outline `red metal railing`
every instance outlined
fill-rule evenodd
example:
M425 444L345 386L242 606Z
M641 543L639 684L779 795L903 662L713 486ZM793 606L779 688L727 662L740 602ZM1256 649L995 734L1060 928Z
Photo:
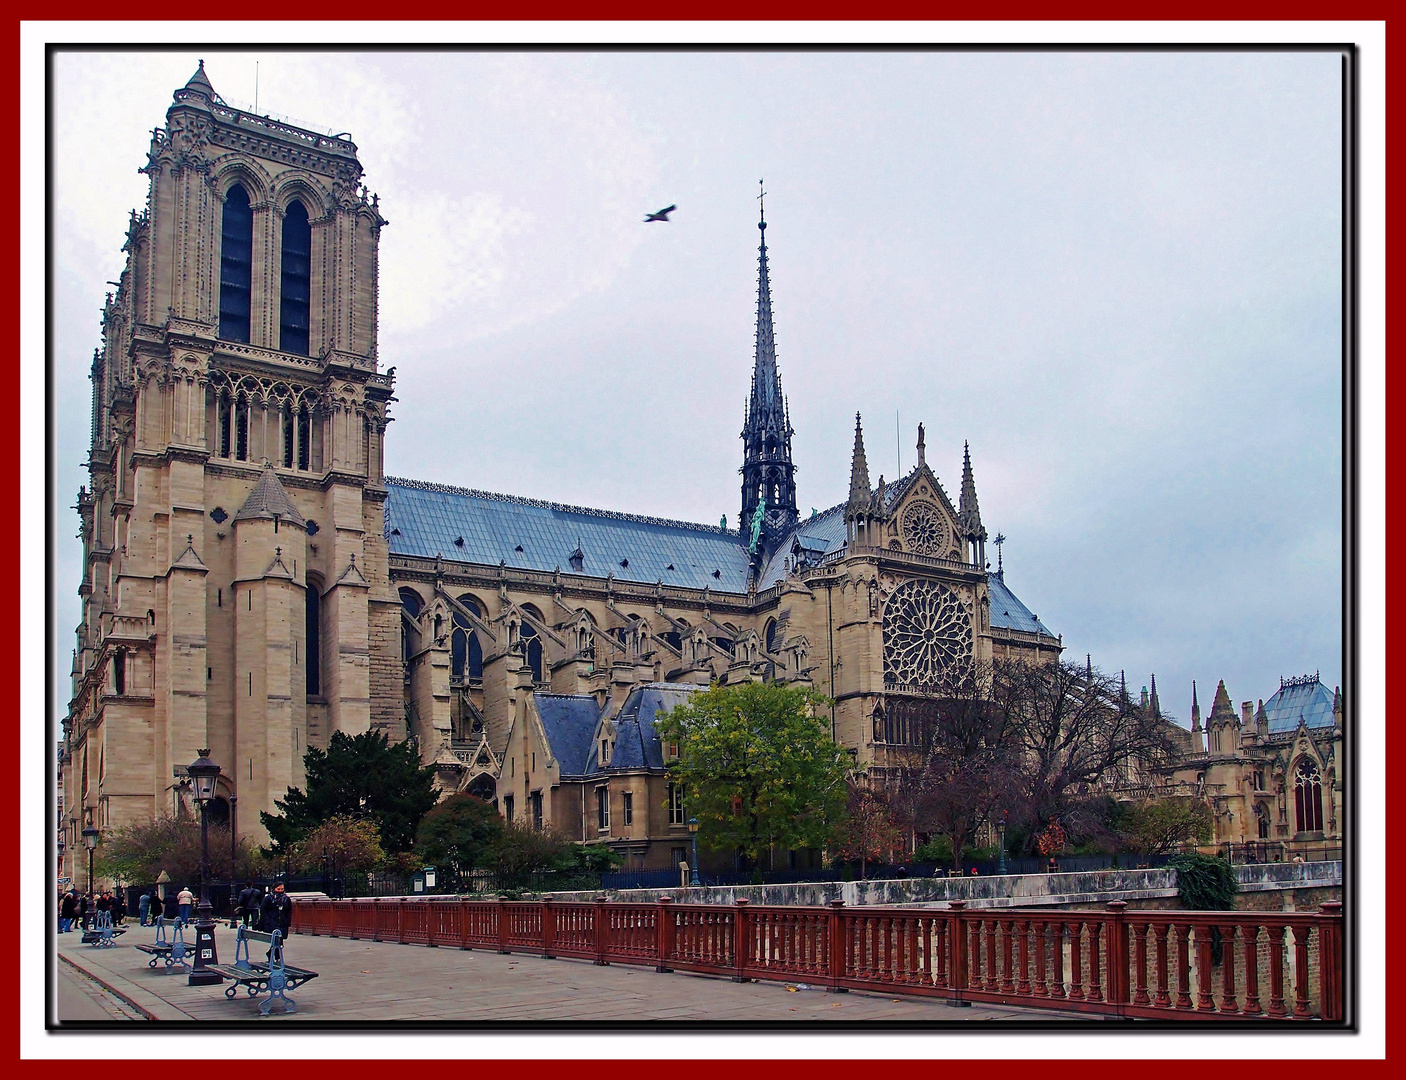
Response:
M1092 910L969 909L957 900L946 909L885 907L846 908L840 900L826 908L735 905L679 905L666 897L654 903L477 901L464 898L299 901L295 928L299 933L577 958L753 979L809 982L837 992L852 988L1133 1017L1313 1019L1335 1022L1345 1019L1341 903L1326 903L1318 913L1131 911L1120 900Z

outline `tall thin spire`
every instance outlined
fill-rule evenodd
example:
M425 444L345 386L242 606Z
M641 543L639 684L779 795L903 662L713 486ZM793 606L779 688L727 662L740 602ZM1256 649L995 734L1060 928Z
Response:
M1199 705L1197 698L1196 682L1193 680L1192 724L1192 730L1197 731L1201 730L1201 717Z
M764 186L758 197L762 206L758 226L760 234L754 369L742 436L744 443L741 526L744 536L749 534L759 506L763 509L758 554L775 550L775 545L798 522L791 445L792 428L777 365L771 303L764 209Z
M970 456L969 444L964 440L964 460L962 484L959 504L958 523L965 540L971 544L972 560L978 567L985 568L985 554L984 547L987 537L986 531L982 525Z
M871 492L864 445L860 412L856 412L856 425L852 461L850 488L848 508L852 510L857 509L867 509L870 501Z
M1154 673L1151 676L1150 706L1153 714L1160 716L1160 707Z

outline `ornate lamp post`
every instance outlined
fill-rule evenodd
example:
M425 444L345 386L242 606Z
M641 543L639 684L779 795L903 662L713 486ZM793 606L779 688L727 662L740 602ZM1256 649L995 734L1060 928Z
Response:
M998 865L997 872L999 876L1007 874L1006 857L1006 834L1008 811L1003 811L998 826Z
M688 827L691 835L692 849L690 868L690 886L701 886L698 870L698 833L699 825L697 817L689 817L688 822Z
M88 825L82 831L83 839L88 855L87 894L91 896L93 889L93 864L94 852L100 836L99 830L92 825Z
M197 909L195 958L188 981L188 985L209 985L223 983L223 977L206 969L207 964L218 963L214 933L214 925L208 891L209 867L208 836L208 808L214 797L216 782L221 770L209 757L209 749L201 749L199 758L187 768L201 812L201 860L200 899Z

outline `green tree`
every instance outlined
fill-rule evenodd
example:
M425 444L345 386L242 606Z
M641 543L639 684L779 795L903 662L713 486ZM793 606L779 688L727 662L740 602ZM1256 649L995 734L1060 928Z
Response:
M1145 801L1126 809L1122 814L1119 825L1124 840L1132 850L1152 854L1160 854L1189 842L1208 842L1213 836L1212 810L1205 801L1189 797L1170 797Z
M390 745L384 733L370 731L353 737L335 731L325 752L310 746L304 757L308 789L289 788L283 799L274 802L282 814L261 813L261 820L271 836L273 854L284 855L316 826L337 815L369 818L377 824L383 849L393 854L411 849L417 826L437 800L433 768L420 766L415 746L410 741Z
M430 810L421 821L416 834L416 853L425 864L446 867L460 873L489 864L495 847L503 837L506 823L490 804L469 794L460 793L450 796Z
M698 819L700 842L715 850L739 849L754 866L769 851L829 847L845 817L850 758L831 740L827 722L817 716L829 701L810 691L773 684L746 683L733 686L717 685L682 704L655 724L664 740L678 743L680 755L670 772L686 791L686 813Z
M376 823L368 818L358 818L345 815L336 815L311 829L302 840L293 845L291 855L292 866L299 871L316 871L322 868L324 855L330 856L334 867L340 870L358 871L371 869L381 864L385 857Z

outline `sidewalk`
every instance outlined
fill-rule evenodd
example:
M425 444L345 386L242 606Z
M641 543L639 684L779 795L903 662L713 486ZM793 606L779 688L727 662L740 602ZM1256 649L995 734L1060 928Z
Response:
M1089 1019L1069 1013L978 1004L958 1009L934 999L859 992L832 994L778 982L734 983L726 979L680 973L657 973L650 967L600 966L584 961L294 935L287 946L288 963L320 972L319 977L292 992L298 1011L285 1017L276 1003L265 1024L331 1021L579 1022L583 1021L764 1022L782 1026L795 1021L838 1023L900 1021L945 1024L979 1021ZM257 1003L242 991L232 1001L220 986L189 987L185 971L148 968L148 957L132 945L154 940L155 932L132 923L114 948L102 949L79 945L78 935L59 936L58 954L157 1021L259 1021ZM234 934L226 926L215 931L221 962L233 962Z

